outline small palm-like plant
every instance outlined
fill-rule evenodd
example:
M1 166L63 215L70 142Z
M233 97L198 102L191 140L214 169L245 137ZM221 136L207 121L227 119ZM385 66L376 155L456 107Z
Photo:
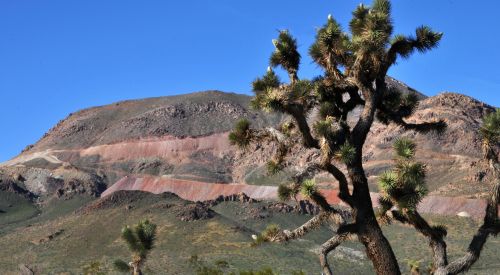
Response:
M396 165L393 170L384 172L379 179L379 184L382 194L380 201L384 214L394 206L404 213L416 210L417 205L427 193L428 191L425 181L425 165L414 160L416 145L412 140L405 138L398 138L394 144L394 150L396 153Z
M142 275L141 267L143 266L149 253L154 246L154 243L156 239L156 229L157 225L147 220L140 221L133 229L126 225L122 230L121 235L122 239L126 242L132 254L132 260L128 263L122 260L116 260L114 263L115 268L119 271L124 272L130 272L134 275Z
M496 154L494 149L499 146L500 142L500 108L497 108L496 111L484 117L482 126L480 130L481 135L483 139L483 149L484 157L491 160L496 160L498 163L498 155Z

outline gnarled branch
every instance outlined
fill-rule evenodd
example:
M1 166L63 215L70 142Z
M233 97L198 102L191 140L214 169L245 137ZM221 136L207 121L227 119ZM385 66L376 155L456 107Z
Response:
M326 222L326 221L330 215L330 213L322 211L311 219L305 223L301 226L291 231L285 230L284 229L283 234L279 241L287 241L297 239L302 237L312 230L317 228Z
M406 130L414 130L421 133L427 133L431 131L437 131L438 133L443 132L446 128L446 123L442 120L437 121L433 122L413 123L409 123L405 122L402 118L396 117L398 118L392 118L391 120L395 123L401 126Z
M337 167L330 163L329 163L324 166L327 171L335 177L335 178L339 183L339 195L338 195L340 199L349 205L353 204L352 203L352 199L351 196L349 192L348 183L348 181L344 173L337 168Z
M429 240L429 245L432 249L433 253L433 259L434 267L439 269L444 267L448 264L447 251L447 246L444 240L445 232L435 228L431 227L428 223L417 211L413 211L403 214L395 210L391 211L393 218L403 223L406 223L411 225Z
M333 274L328 262L327 258L329 253L335 249L343 242L352 238L357 232L357 228L355 224L350 224L339 227L336 235L324 243L321 247L320 255L319 256L323 274L326 275L331 275Z
M303 145L307 148L315 148L319 149L319 142L312 136L310 128L307 121L303 106L297 105L288 105L284 107L286 112L292 116L297 123L300 132L302 136L303 141Z
M437 270L435 274L437 275L448 274L452 275L461 273L467 271L478 260L485 243L490 235L496 235L500 233L500 223L498 217L498 206L500 194L500 181L497 177L497 181L492 189L491 196L488 200L483 225L478 230L474 236L464 256L455 260L445 267Z

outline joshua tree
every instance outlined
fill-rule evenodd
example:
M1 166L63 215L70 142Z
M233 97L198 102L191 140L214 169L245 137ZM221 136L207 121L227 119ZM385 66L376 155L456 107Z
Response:
M116 269L122 272L130 272L134 275L142 275L141 268L145 262L148 254L153 247L156 239L156 228L157 226L146 219L147 220L140 221L132 230L129 226L125 226L122 230L121 235L122 239L126 242L132 254L131 262L127 263L122 260L116 260L114 263Z
M429 240L429 244L433 253L433 266L434 274L457 274L468 270L477 260L484 245L489 235L497 235L500 231L500 222L498 218L498 207L500 195L500 166L498 160L498 147L500 143L500 108L485 117L481 129L483 144L484 159L488 162L491 172L496 180L487 202L487 206L483 223L473 238L464 256L450 263L447 256L447 246L444 238L447 234L446 227L439 225L432 226L417 212L417 205L427 193L427 188L425 182L425 165L414 160L416 145L409 139L400 139L395 142L394 147L397 156L395 168L391 171L385 172L380 178L379 183L382 194L380 198L380 207L379 212L381 221L388 222L395 220L412 226Z
M371 202L367 178L363 169L362 148L375 118L386 124L394 123L406 130L422 132L436 131L441 134L447 126L442 120L415 124L405 120L414 113L419 99L413 94L403 94L387 85L386 76L389 69L400 58L407 58L416 51L425 52L437 46L443 34L424 26L418 27L414 36L393 35L390 0L375 0L371 6L359 5L354 11L349 26L350 33L346 33L330 14L324 26L318 29L315 41L309 49L310 57L324 70L324 74L312 80L299 79L298 73L301 56L297 50L297 41L284 29L273 42L275 49L270 58L270 67L265 75L253 82L254 98L251 105L257 109L288 114L291 119L277 128L253 129L247 120L239 121L229 138L231 142L241 147L246 147L252 142L275 142L276 153L267 164L269 172L273 174L288 165L287 157L290 152L304 147L311 152L311 160L292 179L292 183L279 185L279 196L284 199L292 198L300 192L321 207L322 211L302 226L292 231L282 231L279 236L271 238L276 241L286 241L302 237L305 233L321 224L332 223L337 225L336 234L322 246L320 258L324 274L331 274L326 255L344 241L355 238L365 246L368 258L372 261L377 274L400 274L399 265L389 243L382 232ZM350 211L343 211L330 205L312 181L316 174L323 171L330 173L338 182L340 199L350 207ZM440 246L433 246L437 258L436 267L444 273L453 274L466 269L476 260L481 247L472 246L470 254L462 261L448 265L445 254L440 253ZM482 242L489 234L497 232L492 229L496 222L498 186L490 200L485 228L474 238ZM273 68L280 67L288 73L290 79L289 83L282 83ZM356 109L362 110L354 123L348 123L348 116ZM318 118L315 122L308 121L309 115L313 109L318 111ZM492 148L488 154L490 160L496 156ZM443 235L432 233L436 240ZM490 148L497 140L489 140ZM490 130L484 130L486 136L490 136ZM342 165L348 173L343 174Z

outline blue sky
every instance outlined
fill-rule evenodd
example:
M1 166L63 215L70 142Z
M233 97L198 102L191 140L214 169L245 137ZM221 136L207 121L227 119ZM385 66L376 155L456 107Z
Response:
M276 30L285 28L298 38L303 58L300 77L312 77L320 72L305 54L315 35L315 29L324 23L329 12L346 27L352 10L360 1L333 1L263 0L242 1L226 0L143 1L133 0L90 0L72 1L0 0L0 122L3 130L0 136L0 161L7 160L20 152L26 145L34 143L50 128L70 113L87 107L106 104L125 99L170 95L212 89L244 93L250 92L250 83L255 77L264 73L273 47L271 41L277 34ZM473 96L495 106L500 106L500 53L497 49L500 42L500 30L498 22L499 1L430 0L408 1L398 0L393 2L393 16L397 33L411 34L417 26L425 24L445 33L442 43L438 49L424 55L418 54L392 68L390 74L427 95L434 95L442 91L453 91Z

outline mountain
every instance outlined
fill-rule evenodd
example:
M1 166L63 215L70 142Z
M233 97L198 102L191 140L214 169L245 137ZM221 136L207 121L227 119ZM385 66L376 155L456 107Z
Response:
M119 238L121 228L146 217L159 224L157 243L147 264L148 273L194 274L193 261L207 265L226 263L231 271L269 265L284 275L299 270L318 272L317 252L331 229L322 227L302 240L284 245L268 245L251 248L252 235L262 231L268 224L278 224L290 230L302 224L319 208L306 201L287 204L275 201L278 184L286 180L296 169L317 156L308 150L298 149L291 154L289 168L275 176L266 176L265 163L276 147L266 143L251 146L243 152L229 144L228 133L239 119L248 117L254 127L275 126L290 118L255 111L249 108L250 96L215 91L209 91L184 95L125 101L75 112L50 129L36 144L28 146L16 157L0 165L0 245L0 269L3 274L86 274L112 271L112 262L118 258L127 259L126 246ZM477 219L484 215L485 201L474 198L483 196L490 186L491 177L481 162L480 138L478 131L483 115L494 110L491 106L461 94L447 93L428 98L395 79L388 79L388 84L406 93L416 93L420 99L418 110L409 120L413 122L442 118L449 124L443 135L404 132L397 126L374 123L364 149L364 162L373 193L377 191L376 176L393 165L392 143L396 137L404 135L415 139L419 147L417 157L427 164L430 195L419 204L419 210L434 224L446 224L450 255L459 255L477 229ZM425 263L432 261L427 245L416 231L403 225L394 224L383 226L384 233L395 249L401 263L415 257ZM372 272L372 266L358 243L347 242L336 249L334 255L336 270L342 274L366 274ZM496 238L483 250L481 261L470 270L478 274L492 274L496 272L500 246ZM325 197L332 204L339 203L334 179L325 173L315 177ZM354 111L350 120L354 122L360 109ZM456 217L458 212L467 214L470 218ZM308 119L313 120L317 112L313 111Z
M249 119L254 127L274 126L287 119L285 116L260 112L249 108L250 96L216 91L208 91L183 95L124 101L104 106L89 108L71 114L46 133L36 144L28 146L20 155L0 165L0 177L35 196L44 197L51 196L66 197L81 193L98 196L108 187L121 179L130 175L138 176L143 175L196 182L239 183L254 185L275 185L285 180L299 166L314 157L309 151L299 150L293 153L291 167L277 175L268 178L265 172L265 162L275 148L269 144L255 145L244 153L229 144L227 136L237 120L244 118ZM451 196L464 195L476 198L488 190L490 177L480 163L481 153L478 131L483 116L492 111L493 107L466 96L453 93L445 93L432 97L427 97L395 79L389 78L388 83L405 93L412 92L417 94L421 100L417 111L409 120L413 122L442 118L449 124L445 134L405 132L398 126L375 123L370 133L364 149L365 168L374 192L376 188L376 176L392 165L391 145L395 138L402 135L414 138L419 146L417 157L428 164L428 181L431 191L435 194ZM317 181L326 186L334 186L334 179L325 174L317 176Z

